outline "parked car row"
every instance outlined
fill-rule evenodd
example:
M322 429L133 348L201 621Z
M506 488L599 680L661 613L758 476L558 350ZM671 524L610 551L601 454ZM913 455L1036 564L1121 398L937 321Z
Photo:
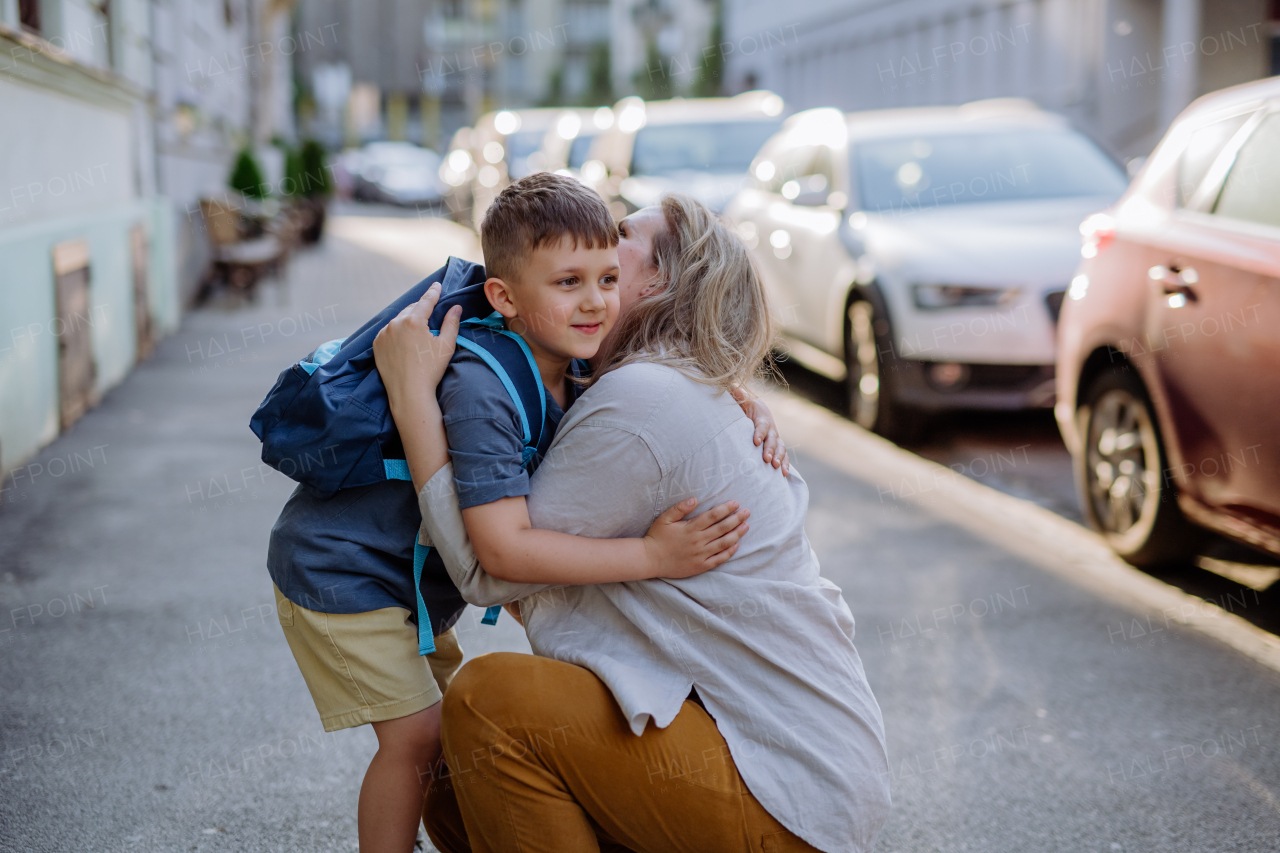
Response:
M473 128L464 128L455 135L441 169L441 179L451 187L448 206L454 219L477 227L489 203L510 181L535 171L554 171L575 176L601 193L618 219L641 207L656 203L662 194L677 188L690 193L719 212L748 179L748 167L762 143L781 126L784 103L776 94L755 90L730 98L675 99L647 102L635 97L624 98L611 108L503 110L483 116Z

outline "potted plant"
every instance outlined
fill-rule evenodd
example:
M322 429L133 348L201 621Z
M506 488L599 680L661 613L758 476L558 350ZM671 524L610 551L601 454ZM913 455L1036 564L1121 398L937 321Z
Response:
M333 191L333 182L327 167L324 149L316 140L306 140L286 163L286 175L293 178L299 204L306 210L310 217L309 221L302 231L301 238L304 243L313 244L319 241L323 233L327 200Z

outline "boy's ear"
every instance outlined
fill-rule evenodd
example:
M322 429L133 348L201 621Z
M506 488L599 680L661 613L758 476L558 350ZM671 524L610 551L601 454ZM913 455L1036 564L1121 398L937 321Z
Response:
M492 307L506 319L510 319L516 316L517 312L514 302L510 284L497 277L490 277L485 281L484 292Z

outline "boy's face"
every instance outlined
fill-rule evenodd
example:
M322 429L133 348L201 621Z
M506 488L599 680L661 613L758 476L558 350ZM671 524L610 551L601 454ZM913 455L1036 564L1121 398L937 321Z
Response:
M491 278L485 282L485 292L494 308L507 319L509 328L523 337L535 354L558 358L590 358L595 355L606 335L616 321L619 309L618 278L618 251L616 247L588 248L566 236L558 242L541 246L533 251L510 280Z

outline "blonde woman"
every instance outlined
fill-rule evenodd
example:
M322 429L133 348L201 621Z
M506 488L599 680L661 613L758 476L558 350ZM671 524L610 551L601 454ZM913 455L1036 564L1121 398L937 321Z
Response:
M462 851L870 851L890 806L883 723L854 644L854 620L837 587L823 578L804 531L808 488L795 470L784 476L761 464L749 439L752 427L730 395L754 377L768 357L772 334L764 292L744 246L701 203L677 194L621 223L621 316L598 356L592 384L567 413L550 451L533 479L528 505L533 526L597 538L642 536L662 510L690 496L706 507L732 500L752 508L751 529L731 561L691 578L551 588L506 582L483 571L469 547L445 461L420 493L425 528L466 599L481 606L515 602L535 656L500 653L476 658L461 669L443 699L443 739L447 768L440 768L427 794L423 819L435 845L447 853ZM406 372L420 369L421 360L449 356L426 340L400 343L393 356Z

